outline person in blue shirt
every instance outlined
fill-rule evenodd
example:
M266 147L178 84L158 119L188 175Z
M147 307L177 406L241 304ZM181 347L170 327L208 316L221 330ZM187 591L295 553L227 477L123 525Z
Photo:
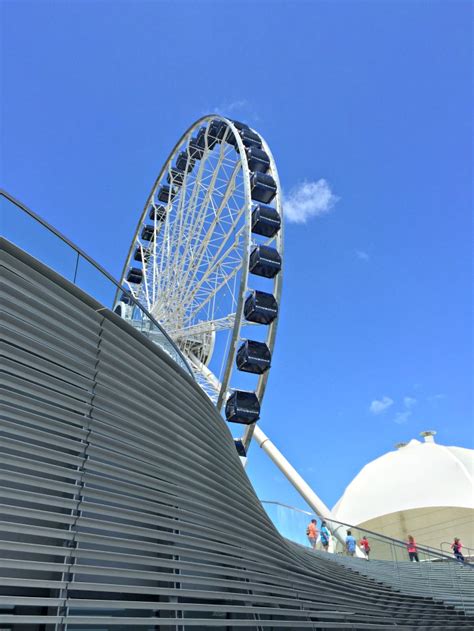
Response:
M321 545L326 553L328 550L330 539L330 533L326 525L326 521L322 521L321 524L320 535L320 539Z
M346 551L349 556L354 556L356 549L356 541L355 537L353 537L350 530L347 531L347 536L345 541Z

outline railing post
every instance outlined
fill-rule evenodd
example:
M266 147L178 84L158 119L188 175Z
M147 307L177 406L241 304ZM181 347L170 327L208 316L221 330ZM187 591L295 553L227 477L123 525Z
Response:
M76 261L73 279L73 283L76 284L78 270L80 255L78 251L76 251Z

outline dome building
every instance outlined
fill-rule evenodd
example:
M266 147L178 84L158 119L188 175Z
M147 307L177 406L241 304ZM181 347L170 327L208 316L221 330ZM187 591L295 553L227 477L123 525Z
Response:
M395 450L387 453L364 466L349 485L333 509L334 519L398 539L406 539L408 534L413 535L419 544L449 550L447 542L451 542L455 536L460 538L465 548L474 548L474 450L437 444L434 439L435 432L422 432L424 442L414 439L407 443L400 443Z

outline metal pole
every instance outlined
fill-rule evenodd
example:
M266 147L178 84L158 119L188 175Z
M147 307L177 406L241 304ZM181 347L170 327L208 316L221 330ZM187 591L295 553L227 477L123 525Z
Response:
M288 461L261 429L258 424L255 424L253 436L257 443L277 466L316 514L321 518L327 521L329 527L332 535L345 547L345 534L339 532L343 526L331 523L332 512L322 500L321 500L307 483ZM365 558L365 556L356 545L356 556Z

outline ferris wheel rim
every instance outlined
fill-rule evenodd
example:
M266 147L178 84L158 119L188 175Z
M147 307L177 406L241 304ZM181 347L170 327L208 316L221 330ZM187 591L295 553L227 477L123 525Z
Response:
M281 186L278 172L273 154L266 140L259 134L261 140L265 151L268 155L270 159L272 175L277 185L276 206L277 211L281 218L281 226L277 237L278 251L284 261L284 222L283 205L281 195ZM278 326L279 316L269 326L269 333L267 339L267 344L273 358L273 353L275 345ZM278 305L280 305L284 275L283 265L275 280L274 289L274 295ZM263 400L269 376L268 370L259 381L256 392L259 400ZM242 441L245 449L248 450L252 439L255 427L255 423L245 429Z

